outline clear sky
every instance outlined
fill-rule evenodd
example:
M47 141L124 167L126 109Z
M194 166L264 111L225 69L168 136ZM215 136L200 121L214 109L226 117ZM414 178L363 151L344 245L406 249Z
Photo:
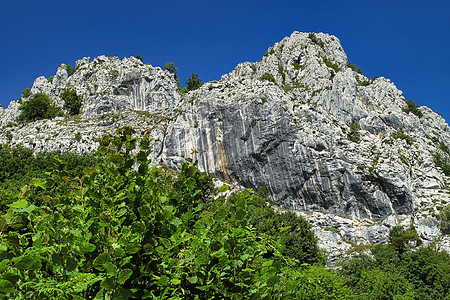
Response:
M198 1L76 0L40 1L0 0L0 104L7 106L11 100L19 98L23 89L31 87L35 78L42 75L48 77L55 74L58 65L62 63L74 65L75 61L85 56L95 57L101 55L124 57L141 55L146 63L156 66L162 66L167 62L173 62L180 70L179 76L183 84L191 73L197 73L204 82L219 79L221 75L230 72L239 62L260 60L268 47L288 36L294 31L331 33L339 38L350 62L361 68L368 77L383 76L391 79L404 94L408 98L420 105L425 105L443 114L446 120L450 120L450 0L409 0L345 1L330 0L290 1L282 0Z

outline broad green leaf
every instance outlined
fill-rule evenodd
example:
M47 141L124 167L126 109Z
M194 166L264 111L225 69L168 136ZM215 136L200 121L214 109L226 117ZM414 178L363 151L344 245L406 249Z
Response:
M103 288L107 290L111 290L114 289L115 286L114 281L112 278L108 278L104 279L100 285Z
M170 223L178 227L179 226L183 223L181 219L177 218L175 218L171 220Z
M195 276L189 277L187 277L187 280L192 284L196 284L198 281L198 277L194 275Z
M134 272L130 269L125 269L120 271L117 277L117 282L120 284L124 284L126 280L128 280L130 278L133 273Z
M24 208L18 210L18 212L20 212L31 213L35 208L36 210L36 206L32 204Z
M168 285L170 280L168 276L164 275L160 277L158 281L158 284L161 286L166 286Z
M181 280L177 278L172 278L171 281L172 284L175 285L179 285L181 282Z
M274 261L272 260L268 260L266 261L261 265L264 267L271 266L272 265Z
M140 243L136 242L134 243L129 243L129 244L125 246L125 249L126 253L131 254L133 254L137 252L141 249L141 247Z
M10 281L2 279L0 279L0 293L2 293L6 294L11 293L11 294L15 292L15 290L14 286Z
M0 263L0 273L4 273L2 272L5 271L9 266L10 260L8 259L3 259Z
M116 248L114 249L112 254L114 258L119 258L124 256L125 255L125 251L121 248Z
M75 270L77 266L77 262L74 258L70 257L68 257L66 261L66 265L65 267L67 271L71 271Z
M118 290L114 292L111 299L114 300L127 300L131 298L133 294L129 289L119 288Z
M103 265L107 262L109 261L109 257L107 253L101 253L94 261L93 263L96 268L100 270L102 270L104 269Z
M26 207L28 203L25 199L21 199L23 200L20 200L9 205L11 208L22 209Z
M36 270L40 268L41 268L41 262L38 258L34 256L28 255L29 256L25 256L19 257L15 264L15 266L17 269L24 270Z
M117 268L114 264L110 262L107 262L103 265L106 270L108 274L108 275L112 276L116 276L117 274Z
M36 187L40 187L45 190L46 189L47 181L45 179L39 178L32 178L31 183L30 181L30 185L32 185Z

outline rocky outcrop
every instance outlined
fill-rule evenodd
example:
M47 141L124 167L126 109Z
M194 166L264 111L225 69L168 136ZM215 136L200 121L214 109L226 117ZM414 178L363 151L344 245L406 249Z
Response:
M425 107L418 108L422 117L406 111L407 104L401 91L388 79L382 77L370 79L349 67L347 57L336 37L324 34L295 33L270 47L260 62L239 64L235 70L216 81L207 83L197 90L181 95L172 73L146 65L134 57L121 59L102 56L91 61L87 58L77 61L75 73L69 77L64 65L59 68L52 82L42 77L35 80L31 93L48 93L56 105L64 106L60 95L66 89L75 89L83 100L81 116L40 121L30 124L11 126L18 114L18 105L14 100L7 109L0 112L2 131L1 138L4 143L21 144L39 151L57 150L86 152L95 150L100 135L129 124L141 130L153 130L153 160L176 167L188 157L196 158L200 169L224 181L234 182L246 188L265 187L280 207L297 211L311 221L328 252L343 252L358 244L385 242L390 228L398 224L413 224L426 243L437 240L449 250L449 238L441 234L435 214L450 201L446 188L448 179L433 162L433 156L440 142L450 144L450 129L443 118Z

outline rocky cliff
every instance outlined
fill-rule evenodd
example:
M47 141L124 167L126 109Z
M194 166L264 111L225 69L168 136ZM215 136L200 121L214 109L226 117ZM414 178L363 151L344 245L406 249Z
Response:
M175 167L189 157L197 158L199 168L221 180L234 183L244 188L265 187L280 207L293 210L309 219L321 240L321 244L330 254L342 253L359 244L386 242L390 227L400 224L415 226L425 244L435 241L445 249L450 250L450 238L441 232L437 216L450 200L448 180L442 169L434 163L433 158L443 145L450 145L450 129L444 119L426 107L413 107L390 80L382 77L369 79L350 65L337 37L326 34L294 33L269 49L259 62L239 64L234 71L187 94L180 94L174 76L170 73L143 63L134 57L122 59L102 56L94 59L84 58L77 62L75 74L69 76L64 65L60 66L52 82L43 77L37 78L31 90L32 95L39 92L48 94L56 106L64 106L60 94L67 89L75 89L82 100L81 114L73 117L62 117L25 124L15 124L19 112L17 101L12 101L8 108L0 110L0 143L21 144L39 151L55 150L85 152L94 151L102 135L125 125L153 132L153 161Z

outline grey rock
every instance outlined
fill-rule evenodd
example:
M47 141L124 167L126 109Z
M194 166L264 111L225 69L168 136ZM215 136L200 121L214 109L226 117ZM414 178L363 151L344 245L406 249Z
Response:
M154 138L152 160L177 168L188 156L196 159L201 170L218 178L246 188L265 187L279 206L284 209L291 209L304 216L311 222L324 247L334 255L349 251L354 244L387 243L389 230L396 224L407 226L413 224L426 242L439 241L444 249L450 250L448 240L440 231L438 222L429 215L439 213L435 203L450 203L449 195L445 189L449 179L433 162L433 155L438 148L437 140L450 144L450 128L443 118L425 107L420 107L423 117L402 111L407 105L401 91L388 79L382 77L372 80L351 70L347 65L347 57L336 37L321 33L315 35L325 43L323 47L312 42L307 33L296 32L274 45L259 62L239 64L232 72L187 94L180 95L173 74L143 63L137 59L100 56L91 61L89 57L77 61L75 73L69 77L63 64L58 70L51 84L43 76L35 80L31 93L48 93L55 104L63 108L62 91L74 88L82 99L82 115L7 127L19 114L18 103L14 100L8 108L0 110L1 143L21 144L39 151L56 150L90 152L98 147L97 138L127 124L151 132ZM276 82L259 79L266 73L272 74ZM327 227L337 230L323 230Z

